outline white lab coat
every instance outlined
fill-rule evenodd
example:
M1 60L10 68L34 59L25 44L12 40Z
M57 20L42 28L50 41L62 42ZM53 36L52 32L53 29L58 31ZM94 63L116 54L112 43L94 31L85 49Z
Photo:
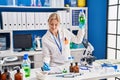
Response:
M49 64L51 65L49 66L56 66L63 65L69 61L68 58L68 57L72 56L70 54L70 42L79 43L81 43L83 39L85 33L84 29L79 29L77 36L76 36L71 32L65 28L61 27L60 26L59 32L60 38L62 45L62 53L60 52L53 38L52 39L52 35L50 31L48 30L44 36L42 38L42 44L43 58L43 62L45 62ZM68 41L68 44L65 44L64 41L66 37Z

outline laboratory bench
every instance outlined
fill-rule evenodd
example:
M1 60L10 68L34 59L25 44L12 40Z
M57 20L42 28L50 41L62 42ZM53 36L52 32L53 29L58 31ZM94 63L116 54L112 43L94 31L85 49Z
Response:
M59 72L56 74L53 73L55 70L56 72L58 67L53 67L52 66L51 71L46 71L46 75L44 75L44 79L42 80L96 80L110 78L115 78L112 80L115 80L116 77L116 79L117 80L117 78L120 79L120 71L118 71L119 69L118 67L118 70L115 70L111 67L100 68L102 67L98 66L103 63L110 63L115 64L119 67L120 60L107 60L103 59L105 60L96 60L93 64L90 69L86 70L80 69L80 72L78 73L64 73L58 74ZM42 72L41 69L42 68L36 68L31 70L31 76L27 79L30 80L40 80L36 78L38 78L38 74ZM69 76L71 75L75 75L73 77ZM15 73L14 70L12 73ZM52 73L53 74L48 74L48 73ZM41 77L40 74L39 77ZM25 80L25 79L26 78L22 79ZM13 74L11 75L14 76Z

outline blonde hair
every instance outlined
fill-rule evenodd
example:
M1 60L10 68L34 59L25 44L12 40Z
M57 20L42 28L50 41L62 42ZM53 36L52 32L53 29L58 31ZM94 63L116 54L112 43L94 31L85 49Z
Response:
M49 16L48 21L49 24L52 20L58 20L56 21L60 22L60 17L57 13L53 13Z

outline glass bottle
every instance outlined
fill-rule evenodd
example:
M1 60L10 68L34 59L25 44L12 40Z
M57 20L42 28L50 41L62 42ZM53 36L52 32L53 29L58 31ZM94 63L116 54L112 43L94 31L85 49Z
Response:
M14 76L14 80L23 80L23 74L21 73L19 68L17 68L17 72Z
M0 71L0 80L1 80L1 69Z
M74 68L73 63L70 63L70 68L69 66L70 72L74 72Z
M79 67L77 62L76 62L74 67L74 71L75 73L79 73Z
M42 5L41 0L38 0L38 7L42 7Z
M44 5L46 7L50 7L50 1L49 0L45 0Z
M12 80L10 76L10 74L7 69L6 67L4 70L4 72L1 76L1 80Z

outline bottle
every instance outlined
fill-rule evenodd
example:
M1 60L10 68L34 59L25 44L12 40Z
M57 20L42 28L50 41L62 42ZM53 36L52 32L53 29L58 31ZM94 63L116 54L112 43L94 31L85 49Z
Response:
M41 0L38 0L38 7L42 7Z
M73 71L74 73L74 68L73 63L70 63L69 71L72 73Z
M7 69L6 67L4 70L4 72L1 76L1 80L12 80L10 76L10 74Z
M78 0L77 4L78 2L77 6L78 4L78 7L85 7L86 5L86 0Z
M1 80L1 69L0 71L0 80Z
M10 78L10 73L8 71L6 74L6 80L12 80L11 76Z
M79 67L77 62L76 61L74 68L74 73L79 73Z
M84 10L80 9L79 18L78 22L79 20L79 27L82 28L85 26L86 19L85 15Z
M19 68L14 69L18 71L17 72L14 76L14 80L23 80L23 75L20 71L20 68Z
M45 0L44 5L44 7L50 7L50 1L49 0Z
M30 70L31 66L30 65L30 61L28 57L28 54L24 54L22 66L22 68L25 74L25 76L24 74L25 78L29 78L30 76Z
M36 0L31 0L31 6L36 6Z

